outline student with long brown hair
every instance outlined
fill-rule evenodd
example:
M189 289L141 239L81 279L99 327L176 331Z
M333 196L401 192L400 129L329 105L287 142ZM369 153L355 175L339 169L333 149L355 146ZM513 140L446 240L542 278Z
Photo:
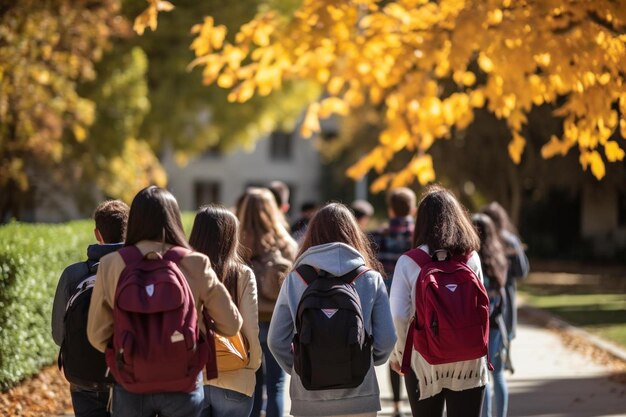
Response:
M310 222L292 272L288 276L282 286L271 323L268 344L283 369L291 375L290 390L292 408L290 413L295 416L375 416L380 407L379 390L373 366L384 364L393 348L396 338L390 313L387 292L380 272L382 268L373 253L367 238L358 225L353 215L347 207L338 203L331 203L319 210ZM300 375L294 370L294 355L292 351L292 340L296 331L296 313L301 299L308 285L297 272L304 265L324 273L318 280L324 280L328 276L341 277L363 266L367 267L349 284L356 290L362 311L364 332L372 337L371 353L367 350L367 367L360 385L350 388L306 390ZM322 310L329 319L337 312ZM325 379L333 378L324 374Z
M114 332L114 312L118 311L116 291L120 277L127 268L161 259L170 259L171 254L175 255L175 261L187 284L183 290L192 296L197 318L201 316L202 309L206 308L214 320L217 331L226 336L232 336L238 332L242 324L241 317L223 284L218 280L207 256L191 250L184 233L178 204L170 191L154 186L149 186L138 193L131 204L124 248L103 257L100 262L90 305L87 332L90 343L97 349L104 352L120 335ZM143 389L139 393L128 391L119 383L114 386L112 414L119 417L145 417L166 416L196 417L201 412L204 395L200 371L192 392L177 391L168 393L158 389L154 392ZM172 285L157 288L153 285L147 285L144 291L135 291L137 299L133 306L143 303L149 296L163 301L172 291ZM123 366L127 355L132 360L143 352L138 349L112 352ZM185 341L184 335L177 331L166 336L172 345ZM140 260L126 265L122 252L135 254ZM158 368L162 363L157 363L155 368L167 375L168 369ZM205 331L202 322L198 320L200 332ZM128 295L123 301L127 305L131 302ZM160 380L156 380L152 383L157 386Z
M479 417L482 403L484 387L488 380L487 357L440 364L429 364L418 351L412 348L410 354L410 372L404 375L407 392L413 415L421 417L441 417L446 406L448 417ZM467 212L450 191L440 186L431 186L425 190L418 206L414 234L413 246L427 255L437 259L446 252L449 257L462 257L467 260L467 265L482 282L482 272L478 252L480 242ZM408 329L416 309L416 292L415 287L421 268L409 255L403 255L398 259L394 272L390 298L391 309L398 338L391 360L391 366L399 372L403 357Z
M472 215L472 220L480 238L481 244L479 252L485 284L489 295L490 305L489 348L490 360L494 368L492 374L494 396L492 396L490 387L486 386L482 417L506 417L508 405L508 392L504 372L503 350L506 342L508 342L506 328L502 315L506 301L505 287L508 262L501 242L493 222L490 217L485 214L480 213Z
M529 262L525 252L524 246L519 237L516 229L510 219L506 211L499 203L494 201L484 207L481 211L485 214L490 217L494 224L496 231L500 238L509 264L507 272L505 288L507 300L503 316L507 327L509 342L515 338L517 323L517 310L516 295L517 281L526 278L529 272ZM507 362L510 366L510 354L509 353Z
M226 371L220 370L217 378L205 382L204 390L205 396L202 417L248 416L252 408L255 383L255 374L261 363L261 347L259 341L257 290L254 274L242 259L238 235L239 223L235 215L224 207L210 205L200 208L195 218L189 241L194 249L208 256L219 279L225 286L238 308L243 320L241 332L248 346L249 362L243 368Z
M285 228L282 215L271 192L264 188L250 188L245 193L239 205L237 215L240 222L239 234L241 243L244 248L244 261L251 266L257 281L259 321L259 337L263 355L263 364L256 374L256 384L254 402L251 417L260 417L263 402L263 387L266 387L266 417L283 417L283 394L285 375L269 350L267 343L267 336L275 303L282 280L290 268L297 250L297 245Z

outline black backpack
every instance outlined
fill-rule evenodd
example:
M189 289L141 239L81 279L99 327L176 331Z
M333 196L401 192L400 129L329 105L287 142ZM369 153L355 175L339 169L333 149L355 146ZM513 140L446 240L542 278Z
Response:
M362 266L340 277L334 276L323 270L317 271L309 265L301 265L295 270L307 284L298 306L296 317L296 333L293 338L294 360L294 368L306 390L325 390L357 387L362 383L371 366L373 337L366 333L360 299L352 282L369 269Z
M76 287L71 289L71 294L67 304L64 319L64 335L58 361L59 368L63 368L64 374L68 382L81 388L96 391L107 391L114 380L107 376L107 367L104 354L93 347L87 339L87 322L90 303L99 263L86 262L88 272Z

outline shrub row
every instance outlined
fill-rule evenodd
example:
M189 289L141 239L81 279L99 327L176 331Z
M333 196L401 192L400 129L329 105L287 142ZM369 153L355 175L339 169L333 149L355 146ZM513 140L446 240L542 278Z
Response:
M0 227L0 392L10 388L25 378L38 373L41 368L54 362L59 349L52 340L50 328L52 304L58 280L64 268L73 263L86 260L86 249L88 245L95 242L93 235L93 220L80 220L61 224L30 224L14 222ZM188 235L193 223L194 213L183 213L183 224Z
M35 224L11 223L0 227L0 390L4 391L23 379L36 373L44 366L54 362L58 349L52 340L50 323L52 303L58 280L66 265L86 259L86 246L93 241L93 223L89 219L61 224Z

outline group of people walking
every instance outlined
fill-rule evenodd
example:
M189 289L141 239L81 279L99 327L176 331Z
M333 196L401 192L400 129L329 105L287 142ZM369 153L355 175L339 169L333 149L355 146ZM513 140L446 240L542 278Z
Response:
M472 218L449 190L439 186L427 187L418 203L412 190L398 187L387 194L389 222L377 231L365 233L350 208L338 202L321 206L298 230L297 241L291 235L283 213L287 206L279 187L249 188L238 201L234 212L219 206L201 207L196 215L189 239L185 237L177 201L169 191L151 185L138 193L129 208L120 201L106 201L95 210L95 236L99 243L88 247L88 260L68 266L60 277L52 313L52 334L61 349L60 363L70 383L75 416L152 417L284 416L283 396L286 372L290 377L291 416L375 416L381 408L379 387L373 367L389 361L396 416L400 416L400 380L403 375L413 416L441 416L445 405L449 416L505 416L506 412L505 354L514 333L514 307L515 279L527 274L528 266L522 247L501 207L494 202ZM426 270L436 284L439 271L461 261L448 277L467 277L488 300L484 326L490 331L479 334L484 351L461 361L456 354L435 364L418 337L428 330L434 338L445 335L444 311L424 325L420 291ZM91 353L76 355L81 330ZM446 283L449 293L463 294L468 285ZM493 368L494 396L486 395L489 378L489 368ZM83 365L88 361L101 361L100 368ZM86 301L79 309L81 295Z

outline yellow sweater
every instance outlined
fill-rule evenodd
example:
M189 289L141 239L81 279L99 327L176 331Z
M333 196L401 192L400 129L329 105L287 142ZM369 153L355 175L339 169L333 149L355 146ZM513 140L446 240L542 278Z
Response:
M243 318L243 324L241 332L249 343L249 351L250 359L249 363L245 368L237 370L225 372L219 372L218 378L207 381L205 379L205 384L211 385L240 392L248 396L252 396L254 392L256 380L255 374L256 370L260 367L262 354L259 338L257 285L253 271L246 266L243 272L238 278L237 283L237 294L239 302L239 311Z
M179 268L186 278L193 295L199 319L202 317L201 309L204 305L215 322L217 331L226 336L232 336L238 332L242 324L242 318L224 286L217 278L212 268L208 257L198 252L191 252L179 262ZM120 275L125 266L123 259L119 253L115 252L102 257L100 263L90 305L87 329L87 335L91 344L100 351L104 352L113 335L113 309L115 292ZM172 246L161 242L147 241L141 241L136 245L144 255L149 252L157 252L164 253ZM200 319L200 328L204 332L204 325Z

